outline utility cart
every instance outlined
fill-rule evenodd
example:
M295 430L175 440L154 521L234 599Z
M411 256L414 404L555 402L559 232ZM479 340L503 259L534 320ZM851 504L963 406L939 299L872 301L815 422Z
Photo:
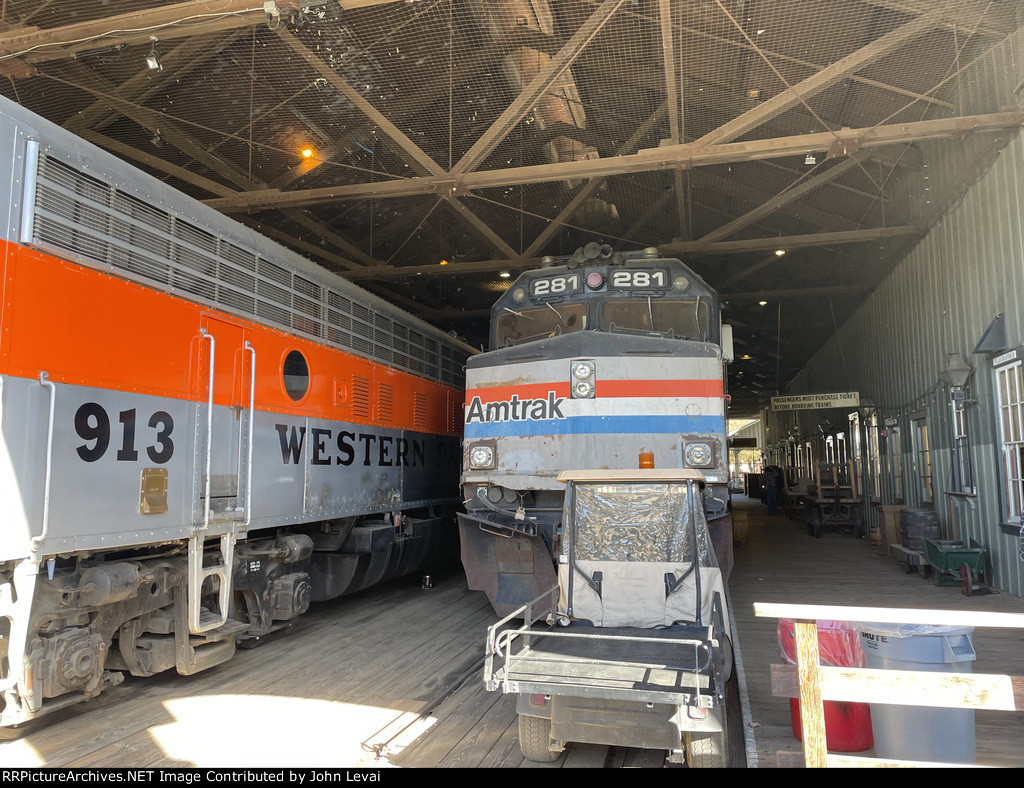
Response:
M863 523L860 509L861 505L861 495L853 462L836 463L818 462L815 471L815 481L816 497L807 511L808 533L820 539L822 525L834 525L839 527L842 532L858 535Z
M669 761L707 768L735 765L743 750L730 734L727 718L727 687L735 688L729 618L722 576L716 562L701 503L703 479L699 472L685 469L564 471L558 478L567 484L558 561L558 586L488 629L484 676L487 689L516 695L520 746L527 760L553 762L569 741L667 750Z
M962 541L948 540L936 540L925 537L923 541L925 557L934 570L935 585L961 585L966 596L973 590L975 582L984 570L985 548L969 547Z

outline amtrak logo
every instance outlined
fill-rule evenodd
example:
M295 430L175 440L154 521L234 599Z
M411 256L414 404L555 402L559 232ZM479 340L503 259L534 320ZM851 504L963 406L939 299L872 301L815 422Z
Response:
M474 396L467 410L466 423L471 424L475 422L486 423L517 421L535 421L566 418L560 409L565 398L556 398L555 391L549 391L546 399L519 399L518 395L513 395L510 400L494 402L484 404L479 396Z

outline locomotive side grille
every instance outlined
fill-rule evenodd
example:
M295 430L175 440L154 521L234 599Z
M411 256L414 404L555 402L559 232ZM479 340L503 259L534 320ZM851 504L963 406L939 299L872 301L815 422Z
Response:
M419 392L415 392L413 406L413 424L414 428L425 429L428 425L429 406L425 395Z
M393 387L389 384L381 383L377 393L377 420L388 422L392 421L394 414L394 398Z
M385 314L340 293L326 279L321 282L215 234L128 193L44 151L39 151L34 178L25 178L33 192L26 195L26 244L85 263L101 266L134 279L141 279L166 292L181 294L245 318L254 318L444 384L461 387L464 381L462 352L423 334L403 322L401 316Z
M360 376L353 376L352 381L352 412L354 416L366 418L370 418L370 379Z

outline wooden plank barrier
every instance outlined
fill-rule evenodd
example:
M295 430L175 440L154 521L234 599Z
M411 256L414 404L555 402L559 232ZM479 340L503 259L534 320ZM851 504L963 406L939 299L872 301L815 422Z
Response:
M1024 629L1024 614L982 612L877 608L817 605L754 603L755 616L794 620L797 665L771 665L772 694L777 697L799 697L803 754L778 752L780 767L806 766L811 768L880 767L962 767L966 765L884 759L827 752L823 701L832 701L983 710L1024 711L1024 678L1006 675L893 670L878 670L824 666L820 664L816 620L827 620L859 623Z

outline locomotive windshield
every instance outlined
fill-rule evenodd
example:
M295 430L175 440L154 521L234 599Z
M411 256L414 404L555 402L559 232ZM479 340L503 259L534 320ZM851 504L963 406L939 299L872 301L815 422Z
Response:
M542 308L530 308L515 310L506 307L496 317L497 346L501 347L530 339L538 339L581 330L587 327L586 304L579 303L568 305L545 304Z
M570 265L552 265L524 273L495 304L492 314L492 348L502 348L585 330L613 333L654 335L670 339L718 343L720 317L717 295L680 260L616 253Z
M611 332L619 330L638 331L666 334L679 338L707 341L710 335L709 304L706 300L696 299L683 301L647 298L624 301L606 301L601 305L600 326L602 330Z

